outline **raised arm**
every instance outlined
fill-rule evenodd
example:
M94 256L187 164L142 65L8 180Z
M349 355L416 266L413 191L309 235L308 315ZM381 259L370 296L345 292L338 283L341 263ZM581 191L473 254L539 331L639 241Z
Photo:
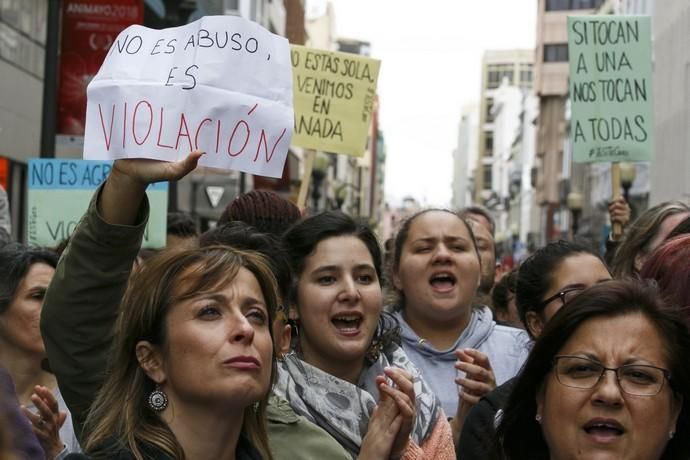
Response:
M63 397L72 415L75 432L81 441L83 425L89 409L104 379L108 355L112 340L112 330L132 266L140 247L149 211L145 193L148 184L165 180L177 180L195 168L201 153L195 151L182 161L171 163L148 160L116 160L107 181L96 191L87 211L74 233L58 264L55 274L46 295L41 317L41 329L51 370L55 373Z

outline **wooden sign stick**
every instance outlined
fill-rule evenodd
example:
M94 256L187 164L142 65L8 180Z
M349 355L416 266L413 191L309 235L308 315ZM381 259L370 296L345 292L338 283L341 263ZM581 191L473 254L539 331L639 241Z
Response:
M612 199L613 200L617 200L621 195L621 181L620 164L617 162L613 162L611 168ZM618 241L622 235L623 231L622 226L620 222L612 222L612 236L614 241Z
M304 164L304 171L302 176L300 188L296 205L297 205L300 210L304 209L306 206L306 199L309 187L312 170L315 157L316 153L315 150L310 149L305 151Z

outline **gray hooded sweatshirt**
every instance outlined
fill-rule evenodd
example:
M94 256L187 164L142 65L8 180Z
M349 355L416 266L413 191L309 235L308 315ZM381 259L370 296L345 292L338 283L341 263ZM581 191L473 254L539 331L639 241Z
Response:
M455 378L465 376L462 372L456 370L454 366L457 359L454 350L469 348L477 349L488 356L498 385L517 375L526 359L530 349L530 339L526 332L519 329L495 324L488 306L473 309L469 324L449 349L439 351L418 336L406 322L401 311L395 313L401 327L402 346L409 358L420 370L424 378L442 402L444 412L451 417L456 414L458 403L458 387L455 383Z

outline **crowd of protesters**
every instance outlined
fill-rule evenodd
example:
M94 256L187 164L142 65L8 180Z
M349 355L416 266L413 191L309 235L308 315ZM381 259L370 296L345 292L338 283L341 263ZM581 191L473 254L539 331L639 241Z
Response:
M166 249L141 249L149 211L145 188L153 182L178 180L195 169L201 153L195 151L182 161L117 160L73 234L56 250L15 244L7 226L0 228L0 459L57 459L549 459L584 458L668 460L690 459L690 368L683 363L690 351L690 207L680 202L659 203L630 222L630 208L619 198L608 208L612 220L626 227L622 238L607 241L605 256L576 241L556 241L539 248L509 273L497 274L494 221L484 208L425 209L406 219L382 251L376 233L339 210L308 215L275 193L257 190L240 195L227 207L216 227L199 235L192 219L182 213L170 214Z

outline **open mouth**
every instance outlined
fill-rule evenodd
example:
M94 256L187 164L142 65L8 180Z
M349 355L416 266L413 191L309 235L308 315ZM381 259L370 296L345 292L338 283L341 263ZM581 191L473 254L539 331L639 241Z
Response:
M452 273L446 272L440 272L432 275L429 281L432 287L437 290L442 291L447 291L453 289L457 282L456 277Z
M583 427L586 433L593 436L597 439L603 441L615 439L624 434L625 430L620 423L614 420L592 420Z
M356 334L359 332L363 319L360 314L352 313L348 313L346 314L339 314L332 317L331 321L332 323L338 331L346 335L351 335Z

